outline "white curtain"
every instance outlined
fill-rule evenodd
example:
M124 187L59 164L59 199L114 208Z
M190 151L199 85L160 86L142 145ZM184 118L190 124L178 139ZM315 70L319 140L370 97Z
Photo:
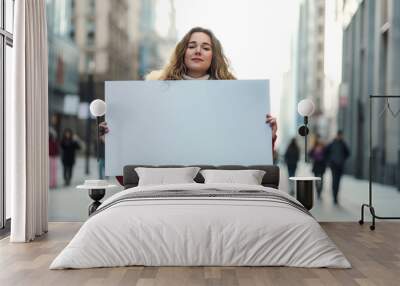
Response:
M13 76L14 92L8 100L6 115L7 138L6 143L6 163L9 170L6 174L9 181L8 185L11 189L11 231L10 242L28 242L48 231L48 59L46 13L46 0L19 0L15 3L14 34L14 72Z

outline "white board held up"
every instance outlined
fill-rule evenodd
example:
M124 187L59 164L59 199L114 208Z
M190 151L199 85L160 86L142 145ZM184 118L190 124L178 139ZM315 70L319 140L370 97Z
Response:
M124 165L140 164L147 165L197 165L201 164L220 165L234 164L239 165L272 164L272 141L271 128L265 122L266 114L270 111L269 80L183 80L181 81L110 81L105 83L105 98L107 106L106 120L110 130L106 137L105 143L106 175L122 175Z

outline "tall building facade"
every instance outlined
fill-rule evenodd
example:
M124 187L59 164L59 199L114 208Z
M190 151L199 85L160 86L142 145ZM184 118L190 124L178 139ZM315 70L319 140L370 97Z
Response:
M57 118L55 125L56 131L59 136L62 130L66 127L73 127L76 123L76 118L79 100L79 72L78 68L79 58L79 47L70 39L69 29L71 24L72 6L72 0L64 1L47 1L46 8L48 39L48 52L49 56L48 63L48 82L49 88L48 92L49 100L49 110L50 118Z
M320 122L320 130L325 130L322 133L324 137L330 140L335 137L338 130L337 121L337 117L340 94L341 90L342 70L342 62L343 18L343 8L344 0L328 1L325 2L325 37L324 46L325 50L324 61L324 90L323 111L323 115Z
M312 130L317 133L321 133L322 130L318 130L319 119L323 113L324 95L324 51L325 29L325 0L301 0L300 7L297 44L296 65L296 97L299 101L306 98L313 100L315 107L315 111L311 121ZM302 123L302 119L298 117L298 123Z
M329 137L329 128L324 125L326 117L324 111L325 76L324 72L325 40L325 0L302 0L298 2L297 27L293 34L291 41L291 55L290 68L283 76L283 86L281 100L281 108L279 118L283 125L280 132L280 141L285 149L292 137L296 136L298 127L303 124L303 118L297 113L297 105L299 101L307 98L313 100L316 108L309 123L313 133L321 135L327 141ZM303 140L298 140L299 145L303 145Z
M297 132L297 126L296 121L297 115L297 110L296 106L297 102L293 89L293 70L289 70L283 74L283 81L282 92L280 100L280 108L278 122L279 120L279 137L278 135L279 142L279 146L282 146L279 152L283 154L291 139L296 136Z
M132 30L130 26L131 22L129 21L131 5L125 0L116 0L112 1L104 0L88 0L80 1L74 0L72 4L73 13L70 34L71 38L75 41L79 48L80 52L79 63L81 101L90 101L95 98L104 98L104 81L111 80L125 80L132 79L131 62L132 54L130 34ZM94 82L94 92L90 87L92 79Z
M178 40L177 34L176 23L176 15L175 4L174 0L169 0L169 10L163 13L168 13L167 16L169 20L168 23L168 32L165 37L161 37L158 47L161 60L164 66L167 62L168 62L174 50Z
M141 1L137 0L133 1L128 1L129 7L129 12L128 23L130 43L130 50L131 56L129 61L131 65L131 79L135 80L139 80L139 50L140 36L141 38L140 31L140 21L142 20L140 16L141 12Z
M342 51L343 23L344 13L343 6L345 2L349 3L351 0L338 0L334 1L326 0L300 0L299 7L298 29L296 37L293 40L292 79L291 83L296 103L303 99L308 98L314 102L315 108L314 114L311 116L310 127L313 135L319 135L323 141L328 142L332 139L338 130L337 121L337 116L339 101L339 97L343 88L341 84L342 76ZM297 125L302 124L303 119L297 114Z
M163 68L168 61L175 46L177 41L177 35L175 17L175 9L173 0L169 0L169 11L162 11L162 13L168 13L167 17L162 17L169 19L168 24L169 26L167 35L163 37L158 33L156 25L156 6L160 4L161 1L168 1L166 0L141 0L141 6L139 31L140 33L139 54L139 77L144 78L149 72Z
M146 74L147 74L153 70L160 69L163 64L159 53L158 44L160 39L159 38L156 31L156 8L157 0L141 0L141 9L140 16L141 20L139 26L140 35L139 52L138 54L139 58L139 77L144 78Z
M372 172L374 180L385 184L397 185L400 190L400 126L398 122L399 116L395 116L400 107L400 99L374 99L372 105L372 119L369 113L370 102L369 95L386 95L391 94L400 95L400 82L399 78L400 66L400 2L393 0L384 0L378 1L364 0L351 3L352 12L344 23L343 48L343 91L341 95L338 125L343 129L351 147L352 155L348 172L360 178L368 178L369 170L369 120L372 120L372 128L371 132L373 141ZM345 5L345 11L350 9Z

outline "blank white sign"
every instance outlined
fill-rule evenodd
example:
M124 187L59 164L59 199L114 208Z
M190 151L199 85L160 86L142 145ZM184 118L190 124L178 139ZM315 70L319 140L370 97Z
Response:
M269 80L183 80L181 81L110 81L105 83L105 98L107 106L106 118L110 131L106 136L105 147L106 176L121 175L124 166L133 164L156 165L174 164L179 165L195 165L202 164L221 165L232 164L239 165L272 164L272 141L271 128L265 122L265 118L270 109L269 90Z

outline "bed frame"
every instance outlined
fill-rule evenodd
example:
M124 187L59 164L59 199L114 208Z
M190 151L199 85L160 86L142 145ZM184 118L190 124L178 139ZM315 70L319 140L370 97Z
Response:
M242 170L251 169L262 170L267 171L262 180L262 185L266 187L271 187L277 189L279 185L279 181L280 171L278 166L270 165L254 165L250 166L230 165L215 166L209 165L195 165L203 169L207 169L230 170ZM158 166L144 165L126 165L123 170L123 184L125 189L135 187L138 185L139 179L138 175L135 170L136 167L146 167L159 168L186 167L181 165L162 165ZM194 180L198 183L204 183L204 179L202 175L198 173Z

